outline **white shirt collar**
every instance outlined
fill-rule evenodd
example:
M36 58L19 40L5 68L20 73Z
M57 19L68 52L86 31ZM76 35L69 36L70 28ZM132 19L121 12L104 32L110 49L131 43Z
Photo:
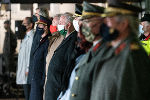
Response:
M34 30L33 29L31 30L30 31L25 34L30 37L31 35L32 37L33 33Z
M93 46L94 46L102 40L101 37L99 40L93 41Z

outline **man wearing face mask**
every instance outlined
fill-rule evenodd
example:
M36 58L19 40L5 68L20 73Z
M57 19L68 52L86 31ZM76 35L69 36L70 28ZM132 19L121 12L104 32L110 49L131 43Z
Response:
M71 90L70 97L70 99L68 100L90 100L91 89L92 85L92 81L94 74L94 66L91 66L94 59L97 55L97 54L100 50L102 42L102 39L99 33L101 24L103 23L103 18L101 18L101 14L104 12L104 8L99 6L94 5L84 1L83 4L83 10L82 15L81 17L82 21L80 29L80 31L84 36L87 41L91 43L93 43L93 47L86 53L83 59L81 59L78 65L78 69L77 67L75 71L75 76Z
M150 99L149 92L150 92L149 87L150 89L150 78L149 80L150 72L150 61L146 53L139 42L138 37L137 39L138 30L137 32L138 24L139 24L137 21L138 17L138 13L142 11L143 10L138 7L134 6L114 0L109 0L108 2L108 6L105 10L105 14L103 16L108 17L106 18L107 22L107 25L112 28L116 29L119 32L117 37L111 39L111 40L107 41L107 45L105 45L105 50L103 49L104 52L101 53L101 56L98 56L99 62L94 64L96 65L94 66L98 66L96 70L94 81L92 81L92 90L90 98L90 100L146 100ZM114 30L110 30L111 33Z
M76 52L79 52L79 57L77 57L75 62L75 66L77 66L78 63L83 56L84 53L88 51L87 50L91 47L92 44L86 41L85 42L85 38L82 34L82 37L80 33L80 37L78 34L78 37L77 44L76 44L78 48ZM69 82L66 90L65 91L61 91L61 92L58 98L56 99L61 100L69 100L70 90L72 86L72 83L74 79L75 69L78 67L75 67L72 72L70 78L68 82ZM73 20L73 24L75 29L78 33L79 35L79 22L78 24L79 20L79 16L80 18L82 14L82 9L83 9L81 5L77 4L75 6L75 14L72 16L76 18ZM77 22L75 25L74 22L77 21ZM83 52L80 52L81 50ZM79 49L80 51L78 51ZM79 40L81 41L78 41Z
M37 47L36 47L34 52L33 55L33 59L32 66L29 67L31 67L31 71L30 70L29 68L30 73L31 72L32 70L32 73L30 77L31 77L31 86L30 99L28 100L43 100L43 90L45 79L45 72L46 68L45 70L46 62L46 54L47 56L49 42L48 37L49 37L48 30L49 30L48 25L49 27L47 20L43 18L39 18L41 19L37 22L37 27L39 32L43 33L41 37L40 42Z
M28 84L31 84L31 78L32 72L33 72L31 67L33 66L33 59L34 59L33 55L37 47L39 46L41 37L44 32L43 33L43 29L42 31L39 27L36 26L35 35L34 35L31 49L30 56L29 72L28 79ZM39 18L44 19L46 20L48 27L49 28L51 21L49 19L49 15L47 9L43 8L39 8L37 9L36 10L36 14L35 14L37 19L35 20L33 19L34 22L37 22Z
M26 34L25 37L22 42L20 48L18 56L18 65L16 79L16 83L19 85L23 85L25 98L27 100L29 100L30 89L30 85L28 83L27 85L27 80L29 69L30 53L33 39L34 33L34 29L33 31L34 25L34 23L31 17L26 17L23 21L22 26L23 24L24 29Z
M77 33L74 29L73 24L73 19L72 14L66 13L62 15L61 15L58 27L58 30L63 30L61 29L67 30L67 35L66 33L65 38L57 48L54 52L54 53L49 64L49 66L48 70L46 86L45 91L45 100L56 100L59 95L61 91L65 90L68 83L69 78L73 68L74 63L76 56L74 50L76 46L75 44L77 40Z
M150 55L150 14L144 14L144 15L141 20L141 25L143 26L142 30L144 31L142 35L141 33L140 39L144 48L146 51L149 57Z
M58 14L54 16L52 22L52 24L50 26L50 30L51 34L54 34L52 33L57 32L57 26L59 23L59 21L61 14Z
M75 17L73 21L73 25L76 31L79 32L79 19L81 18L83 7L81 5L77 4L75 4L75 13L73 17Z
M47 79L47 75L49 64L50 61L54 53L54 52L56 49L60 44L64 38L64 36L59 33L61 32L58 31L54 32L54 30L57 30L57 26L59 22L60 18L60 16L62 15L58 14L54 16L52 23L52 25L50 25L50 30L52 34L53 35L49 37L49 42L48 53L46 57L46 75L45 82L46 84ZM44 93L43 97L45 97L45 90ZM45 89L45 85L44 86L44 91Z

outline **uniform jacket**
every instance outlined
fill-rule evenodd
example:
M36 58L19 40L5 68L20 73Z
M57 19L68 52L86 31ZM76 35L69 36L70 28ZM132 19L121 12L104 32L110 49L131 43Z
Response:
M47 81L45 91L45 100L56 100L59 95L61 91L62 90L66 87L64 86L68 86L68 84L67 84L69 80L69 78L73 68L74 68L74 62L76 57L73 55L75 54L74 51L76 45L75 44L75 43L77 39L77 32L75 31L71 33L67 38L62 41L62 42L57 48L54 52L54 53L50 62L47 76Z
M130 36L125 40L120 43L116 48L112 48L107 52L106 52L104 57L101 58L101 61L98 62L97 65L98 66L95 73L95 77L93 79L92 90L90 98L90 100L150 100L150 95L149 97L150 89L150 78L149 80L150 72L150 60L147 55L146 53L136 38L132 35L133 36Z
M105 45L106 44L101 41L96 45L100 44L98 48L95 50L94 48L97 46L92 47L86 54L83 59L81 59L79 63L79 67L76 70L76 74L75 79L71 90L70 99L68 100L90 100L91 89L92 87L92 82L94 75L95 70L95 66L93 64L99 59L94 59L97 58L98 54L101 55L104 53L99 54L99 53L105 51L101 49L104 49ZM100 57L99 58L100 60Z

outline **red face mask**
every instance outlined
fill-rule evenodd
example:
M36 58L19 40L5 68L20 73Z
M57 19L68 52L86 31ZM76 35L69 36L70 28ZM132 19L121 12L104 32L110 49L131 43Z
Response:
M57 26L50 25L50 30L51 34L52 34L57 31Z

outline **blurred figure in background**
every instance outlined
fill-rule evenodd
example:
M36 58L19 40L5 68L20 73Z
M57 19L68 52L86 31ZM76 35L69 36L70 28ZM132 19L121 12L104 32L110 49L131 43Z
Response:
M139 12L143 11L142 10L141 8L131 5L125 3L120 1L120 2L116 0L109 0L108 5L108 6L105 10L103 16L105 16L107 21L107 25L112 28L109 32L114 32L116 29L116 31L118 35L114 37L113 37L116 33L111 33L102 37L107 41L107 45L105 45L105 50L103 49L104 52L101 52L102 55L97 54L100 56L94 59L100 60L95 64L97 67L96 72L93 79L92 84L92 90L90 98L90 100L149 100L150 98L150 94L149 96L150 90L150 77L149 79L150 73L150 61L146 53L142 47L139 41L137 36L138 34L138 30L137 30L139 25L138 18ZM107 38L108 36L111 37L109 40Z
M141 33L140 39L144 48L146 51L149 57L150 55L150 14L144 14L144 15L141 19L141 25L143 26L142 30L144 31L142 35Z
M11 25L10 21L8 20L7 19L4 23L4 27L6 31L5 34L4 44L3 51L3 57L5 64L5 68L4 69L5 71L3 72L12 72L10 71L16 72L16 68L14 56L15 56L14 53L15 55L17 44L17 39L14 33L12 32L11 28L10 24Z
M22 42L20 48L18 56L18 66L17 70L16 83L20 85L23 85L25 98L27 100L29 100L30 90L30 86L31 85L27 84L27 80L29 69L30 53L33 39L34 35L34 29L33 31L34 25L34 23L31 17L26 17L23 21L22 26L23 26L26 33L25 37Z

